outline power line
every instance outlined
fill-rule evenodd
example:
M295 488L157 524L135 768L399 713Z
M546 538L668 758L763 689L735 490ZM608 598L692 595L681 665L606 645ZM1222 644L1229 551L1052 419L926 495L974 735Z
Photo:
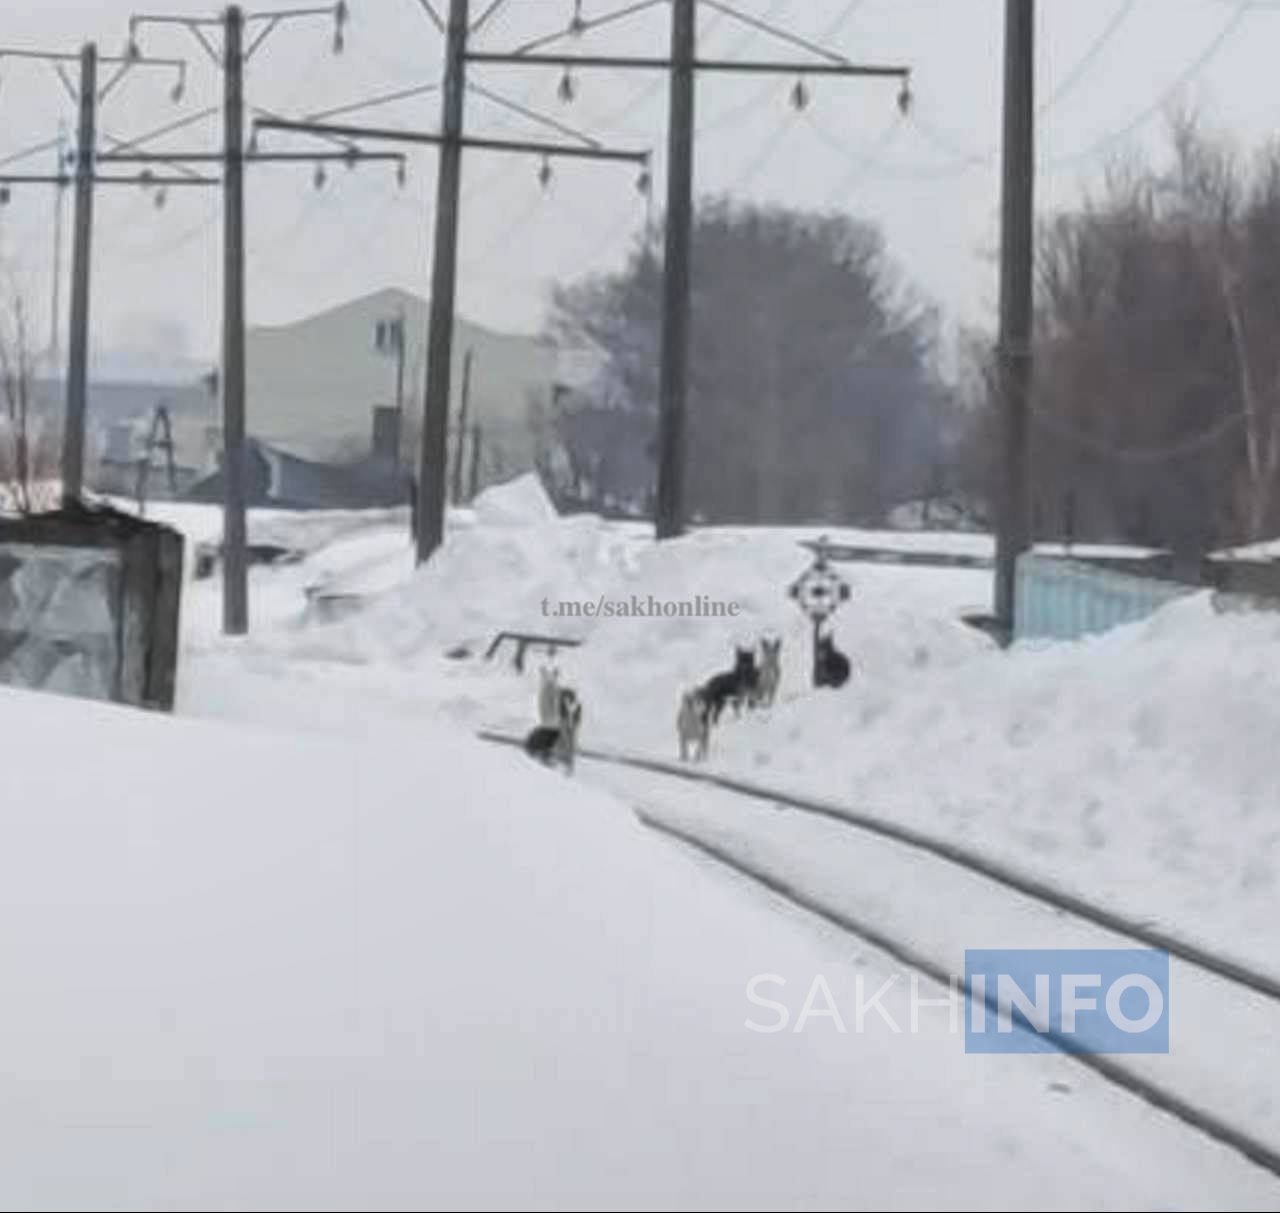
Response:
M882 163L882 155L900 137L905 125L905 119L899 114L894 116L866 152L854 152L839 141L833 141L829 144L834 150L838 148L850 164L850 169L828 193L828 206L834 207L842 205L846 194L856 182ZM818 124L810 112L805 117L810 126L826 142L830 137Z
M469 82L467 86L469 91L497 105L558 133L574 139L588 147L598 147L602 146L599 140L534 110L522 103L508 98L484 86Z
M431 0L417 0L421 9L432 23L438 32L443 32L445 28L443 20L440 15L436 10Z
M639 132L635 126L619 128L618 121L646 102L662 89L664 82L661 76L656 75L643 85L626 101L601 117L591 117L592 124L610 130L620 130L625 134L638 136ZM724 14L714 10L698 36L703 37L719 26L725 19ZM794 0L773 0L765 18L772 21L784 10L790 7ZM731 55L739 53L753 40L753 34L749 32L735 43L729 51Z
M1133 116L1127 123L1084 148L1068 154L1054 157L1047 163L1050 168L1062 168L1092 157L1102 150L1131 134L1162 111L1172 97L1208 66L1251 12L1251 7L1243 6L1235 11L1205 48L1175 79L1153 103Z
M775 128L761 144L751 158L727 188L727 192L731 194L739 192L749 186L766 166L787 136L794 128L797 118L797 113L785 110Z
M403 88L321 110L307 113L304 117L309 121L319 121L385 105L438 91L440 86L436 83L432 82ZM260 111L265 116L280 116Z
M479 251L470 255L464 255L460 260L460 266L464 268L479 266L509 246L522 229L536 216L545 212L546 200L545 194L540 191L532 197L529 204L524 208L492 239Z
M516 47L512 54L523 56L569 38L576 38L583 34L631 17L641 12L670 2L670 0L633 0L622 7L596 18L587 19L577 16L565 29L537 37Z
M732 19L773 38L816 55L830 63L845 64L850 63L846 57L819 44L794 34L789 31L766 20L752 16L720 0L699 0L704 4Z
M1109 20L1076 63L1044 100L1037 109L1037 117L1041 118L1063 99L1086 75L1092 65L1136 8L1138 0L1122 0Z
M1253 4L1237 4L1214 36L1161 93L1122 125L1109 131L1085 146L1070 152L1037 159L1037 170L1043 172L1054 172L1073 167L1094 157L1135 132L1163 110L1171 98L1207 67L1253 10ZM921 117L917 112L911 116L911 128L926 141L949 157L951 163L940 165L937 169L921 168L918 175L922 178L956 175L978 168L995 165L998 149L990 148L980 151L964 147L960 141ZM1083 73L1083 64L1069 73L1068 87L1074 87ZM1119 27L1120 21L1115 16L1109 24L1109 38ZM1128 16L1123 5L1119 16Z
M489 4L477 18L472 22L469 33L473 36L479 33L490 21L494 17L506 7L508 0L490 0Z
M1116 447L1106 440L1075 427L1042 407L1032 406L1034 420L1045 429L1098 455L1121 462L1141 464L1164 462L1181 457L1207 447L1220 440L1232 430L1248 421L1250 415L1246 409L1228 415L1201 431L1164 445L1145 447Z

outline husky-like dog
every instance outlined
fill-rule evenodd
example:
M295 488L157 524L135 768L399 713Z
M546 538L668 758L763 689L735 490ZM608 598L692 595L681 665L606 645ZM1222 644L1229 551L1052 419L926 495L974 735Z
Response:
M708 753L711 725L710 706L702 691L695 689L683 694L676 722L681 762L690 761L690 749L693 761L704 761Z
M756 703L771 708L776 697L781 677L780 654L783 640L779 637L763 637L761 641L761 657L755 693Z
M573 772L576 755L577 739L582 719L582 706L575 691L568 688L560 688L557 693L556 710L556 723L552 725L539 724L526 736L525 753L549 766L557 764L562 765L568 774Z
M559 699L559 671L553 665L543 665L540 669L540 682L538 696L538 721L541 726L558 727Z
M700 692L707 704L712 724L717 724L726 703L733 703L735 715L739 714L744 703L752 705L758 682L759 672L752 649L735 646L735 663L732 670L715 675L701 688Z
M840 688L846 683L850 675L851 669L849 658L836 648L834 638L830 633L820 637L817 644L817 658L815 674L815 680L818 686L825 687Z

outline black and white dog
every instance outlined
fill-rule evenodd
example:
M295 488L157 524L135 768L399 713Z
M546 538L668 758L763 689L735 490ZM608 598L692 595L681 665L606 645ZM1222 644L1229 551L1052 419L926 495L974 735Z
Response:
M735 661L733 669L713 676L699 691L707 705L711 723L716 725L726 704L733 703L735 715L739 714L744 703L754 706L758 686L759 672L752 649L736 646L735 651Z
M819 687L841 688L850 678L851 667L848 657L836 648L833 636L829 633L818 638L815 681Z
M561 686L556 693L556 724L539 724L526 736L525 749L527 754L549 766L558 764L564 767L567 773L573 773L577 744L577 739L582 719L582 706L575 691Z

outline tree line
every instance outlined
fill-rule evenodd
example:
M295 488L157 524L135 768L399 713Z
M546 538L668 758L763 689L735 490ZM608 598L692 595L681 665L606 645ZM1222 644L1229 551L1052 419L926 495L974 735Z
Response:
M1170 120L1167 152L1154 162L1130 157L1111 164L1077 205L1041 218L1037 244L1032 479L1037 537L1126 541L1193 552L1276 534L1280 517L1280 143L1246 157L1184 114ZM977 520L989 515L998 487L998 420L989 332L969 333L956 381L945 384L938 372L938 313L897 275L876 225L850 216L744 204L713 197L699 205L695 224L689 445L691 509L707 520L878 523L900 502L945 494L971 502ZM621 482L649 484L657 413L662 234L657 224L637 241L622 269L555 289L550 335L601 350L606 371L592 390L561 400L554 420L578 489L587 496Z

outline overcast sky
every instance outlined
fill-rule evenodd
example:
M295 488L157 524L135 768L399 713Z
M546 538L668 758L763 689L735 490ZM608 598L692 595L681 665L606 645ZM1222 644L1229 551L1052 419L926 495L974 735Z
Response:
M738 0L738 7L867 62L906 62L914 68L915 117L899 122L892 82L813 80L810 108L798 115L787 103L794 79L705 77L698 89L697 190L802 207L839 207L879 223L905 276L956 321L988 322L994 303L1003 0ZM1280 38L1280 3L1239 4L1224 0L1039 0L1040 209L1071 205L1120 149L1159 150L1169 103L1184 100L1249 148L1268 138L1280 113L1274 65ZM388 166L330 167L324 189L313 188L311 165L253 166L247 204L250 323L278 323L390 284L426 293L433 157L417 152L402 190ZM561 164L544 194L534 160L470 152L466 163L460 301L465 315L495 327L531 331L541 326L549 282L614 267L646 214L632 168L606 164ZM173 190L163 211L134 186L98 190L93 303L94 349L214 359L218 347L221 231L218 192L205 189ZM346 52L335 58L326 18L282 24L251 61L246 91L256 105L296 115L439 79L441 40L418 0L351 0ZM655 198L662 198L666 88L659 77L636 73L586 72L570 106L558 100L556 70L474 68L471 80L614 144L655 149ZM146 30L144 52L191 59L187 95L174 105L169 74L137 71L106 98L101 131L121 139L220 101L220 77L197 43L180 27ZM0 44L73 49L96 38L103 54L120 53L131 11L213 15L217 6L189 0L138 9L128 0L40 0L0 19ZM48 336L55 211L49 187L25 187L0 212L0 256L28 295ZM51 136L75 115L56 75L41 63L0 61L0 158ZM488 50L565 27L573 0L510 0L476 41ZM656 55L667 51L668 9L661 6L589 35L582 48ZM770 57L791 53L706 4L700 19L704 55ZM437 127L439 96L429 95L369 112L368 121L427 130ZM470 132L546 134L475 94L467 101ZM156 144L156 148L215 150L221 137L216 116ZM587 18L613 10L630 0L584 0ZM53 158L47 153L8 168L49 172ZM274 134L271 146L305 146Z

